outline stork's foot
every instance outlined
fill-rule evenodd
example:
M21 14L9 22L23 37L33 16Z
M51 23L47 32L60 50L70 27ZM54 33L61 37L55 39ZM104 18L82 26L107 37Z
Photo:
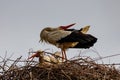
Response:
M63 58L62 56L62 62L66 61L65 60L64 56Z

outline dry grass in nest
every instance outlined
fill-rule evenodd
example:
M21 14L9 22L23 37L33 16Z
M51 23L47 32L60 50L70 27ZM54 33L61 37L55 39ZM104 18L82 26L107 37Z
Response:
M48 65L49 66L45 65L39 65L38 67L38 62L32 61L24 61L25 65L26 66L20 66L22 67L17 66L17 63L19 63L21 58L21 57L17 59L16 59L10 67L6 70L5 71L4 67L8 66L4 61L4 65L0 66L2 68L0 68L2 72L1 72L0 76L0 80L120 80L120 74L119 70L118 70L113 66L111 66L111 67L104 64L98 64L94 62L95 61L89 58L81 58L79 57L75 59L71 60L58 64Z

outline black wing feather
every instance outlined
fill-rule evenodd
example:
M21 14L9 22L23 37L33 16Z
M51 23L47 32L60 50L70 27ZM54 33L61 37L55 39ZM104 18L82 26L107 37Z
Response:
M88 48L94 45L94 44L97 40L97 38L89 34L84 34L78 30L74 30L73 32L72 30L72 33L64 38L61 38L63 39L56 41L59 43L72 42L80 42L75 46L73 47L76 48Z

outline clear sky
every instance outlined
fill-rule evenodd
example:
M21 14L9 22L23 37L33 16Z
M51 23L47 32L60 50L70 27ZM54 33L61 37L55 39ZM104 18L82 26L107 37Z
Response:
M40 31L44 28L49 26L53 27L57 27L61 25L65 25L73 23L77 23L74 27L74 28L79 29L84 26L88 25L92 25L88 33L92 34L98 38L98 42L95 44L93 48L90 48L90 50L97 50L101 56L105 56L120 53L120 0L0 0L0 56L4 56L6 51L7 51L7 55L9 56L12 54L14 54L12 58L14 59L22 55L24 59L27 57L29 49L37 50L40 49L44 50L45 49L50 49L47 51L54 52L61 49L58 49L52 45L47 44L43 44L38 42L40 38L39 37ZM99 57L94 53L92 52L87 50L83 50L69 49L67 54L69 58L77 55L75 54L80 52L78 51L82 51L86 52L85 55L96 57ZM107 62L115 63L116 62L120 62L119 58L120 56L115 57L104 60Z

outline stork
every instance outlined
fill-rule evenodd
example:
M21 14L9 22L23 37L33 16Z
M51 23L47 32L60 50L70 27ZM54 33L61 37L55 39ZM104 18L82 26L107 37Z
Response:
M74 25L76 24L75 23L65 26L58 26L57 28L47 27L42 30L40 34L40 36L41 40L39 41L49 43L56 46L56 47L61 48L62 54L63 59L66 59L67 61L66 50L66 49L71 48L89 48L94 45L94 44L97 40L97 38L89 34L86 34L86 33L89 29L90 26L85 26L87 27L82 28L79 30L71 29L67 29Z
M51 65L52 63L57 64L62 62L61 58L61 54L60 56L61 52L59 52L51 53L40 50L36 51L31 52L33 53L35 53L31 55L28 59L35 58L33 57L38 57L39 59L39 63L42 64L47 65ZM50 55L46 55L45 53L52 54Z

